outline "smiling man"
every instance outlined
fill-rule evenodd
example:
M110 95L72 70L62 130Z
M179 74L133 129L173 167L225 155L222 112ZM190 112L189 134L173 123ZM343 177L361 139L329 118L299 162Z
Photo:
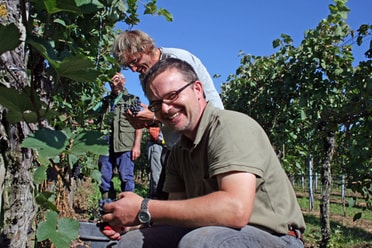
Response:
M180 141L173 147L167 165L167 173L164 190L169 192L169 200L153 200L145 199L131 192L120 193L120 199L116 202L105 205L104 209L107 213L102 219L115 229L102 231L112 239L120 238L120 228L140 225L141 229L130 231L123 235L117 247L162 247L166 248L177 247L181 248L188 247L304 247L302 240L302 233L305 229L305 224L292 187L263 129L251 118L241 113L216 108L205 100L202 84L189 64L180 60L171 58L159 62L149 71L144 80L146 92L150 102L149 108L162 123L182 134Z

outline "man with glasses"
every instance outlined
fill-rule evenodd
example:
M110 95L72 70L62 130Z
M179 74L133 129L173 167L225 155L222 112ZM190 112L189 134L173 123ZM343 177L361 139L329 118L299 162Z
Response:
M141 224L141 229L128 232L122 236L116 247L164 247L168 248L205 247L235 248L250 247L294 247L303 248L302 234L305 229L305 223L292 186L275 153L266 134L259 124L245 114L216 108L205 99L202 84L191 66L184 61L169 58L154 65L144 79L145 89L150 103L149 108L161 122L181 134L181 138L173 148L169 157L167 167L167 173L164 189L170 194L167 201L145 199L131 192L122 192L117 202L105 205L104 210L108 213L103 216L103 220L113 226L113 230L102 231L113 240L120 237L120 228Z
M196 56L185 50L176 48L172 48L156 47L154 40L146 33L140 30L132 30L120 33L115 39L113 47L113 56L117 59L124 69L129 69L140 74L140 78L141 84L144 76L150 69L154 65L159 61L168 58L177 58L188 62L193 68L203 84L204 91L207 101L211 102L216 107L223 109L223 105L219 95L214 85L212 78L203 64ZM127 113L128 120L134 127L139 128L149 127L158 123L159 122L154 114L143 104L143 110L133 116L129 113ZM162 125L162 131L166 145L166 149L171 149L173 145L177 142L180 136L172 130ZM162 181L160 181L158 187L159 197L166 197L166 194L162 194ZM167 156L164 156L162 168L165 167ZM164 178L164 169L162 169L161 176L161 178Z

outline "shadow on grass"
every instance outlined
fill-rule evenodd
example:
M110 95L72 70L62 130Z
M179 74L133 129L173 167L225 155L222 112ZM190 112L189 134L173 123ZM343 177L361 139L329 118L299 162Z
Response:
M336 230L338 235L345 237L345 240L349 240L351 242L360 240L368 243L372 243L372 233L369 232L361 228L357 227L348 227L337 221L332 221L331 219L331 226L332 234L333 236ZM307 237L311 239L321 240L320 225L320 221L318 217L313 215L306 215L305 213L304 217L305 221L308 226L310 226L318 228L317 230L314 228L305 231L305 239Z

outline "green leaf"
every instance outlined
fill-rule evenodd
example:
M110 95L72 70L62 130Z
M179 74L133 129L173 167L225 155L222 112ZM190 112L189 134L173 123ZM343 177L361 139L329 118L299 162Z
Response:
M63 26L66 27L66 23L65 20L58 18L57 17L54 21L54 23L58 23Z
M90 176L97 182L101 183L101 174L99 170L96 169L92 171Z
M34 98L34 102L31 102L30 98L30 88L24 88L22 92L17 91L13 88L8 88L2 87L0 94L0 104L7 108L9 112L8 111L7 119L9 123L17 123L21 121L25 121L29 123L37 122L38 118L34 108L39 108L40 117L45 117L46 113L45 110L41 109L42 106L45 105L39 98ZM53 114L50 111L49 114Z
M339 11L339 13L342 19L346 20L348 16L349 12L350 11Z
M171 22L172 22L174 18L172 14L167 10L162 8L161 7L158 11L158 14L164 16L166 19L166 21Z
M281 34L281 36L286 44L292 44L293 42L292 38L288 35L284 34Z
M43 165L39 167L35 170L34 175L34 182L35 184L39 184L46 180L47 179L46 175L46 171L48 167L48 166Z
M362 212L358 212L360 213L356 213L353 217L353 221L355 221L362 218Z
M92 13L96 12L101 9L105 7L99 0L75 0L76 5L78 6L81 12L86 14L88 13Z
M79 222L73 219L69 218L61 218L58 222L59 233L64 234L62 235L66 236L67 240L70 241L77 238L78 236Z
M64 77L80 82L88 82L95 81L99 75L99 72L94 69L95 65L88 57L79 55L74 56L67 54L65 58L57 57L54 51L52 44L44 39L38 37L32 36L26 41L43 55L51 66L55 70L59 77Z
M341 36L342 36L344 32L343 31L342 27L341 26L337 26L335 32L336 35Z
M44 222L40 223L38 228L36 234L38 241L42 241L48 239L58 248L62 248L69 247L70 242L78 237L79 222L73 219L61 218L57 221L57 213L49 211L46 214L46 219Z
M355 200L354 198L349 198L348 203L349 207L351 207L355 206L356 201Z
M104 7L99 1L100 0L46 0L42 1L38 0L31 0L31 2L33 2L37 5L39 9L42 8L46 10L49 14L55 14L61 12L69 12L79 14L85 14L92 13L96 12Z
M277 39L272 42L273 48L276 48L280 46L280 39Z
M74 138L74 144L71 150L71 153L80 154L85 154L86 152L90 152L96 154L103 154L107 153L108 145L107 139L105 139L105 135L102 133L98 131L84 131L80 133Z
M338 68L334 70L335 75L340 75L345 71L341 68Z
M300 112L301 112L301 119L302 121L306 120L307 117L305 112L302 108Z
M54 211L58 211L57 207L50 201L48 200L50 196L54 195L53 194L49 192L43 192L39 194L38 194L35 199L37 204L41 206L42 208L47 209Z
M43 1L46 9L49 14L53 14L64 11L73 12L78 12L78 9L75 4L73 0L65 0L65 1L62 8L58 6L58 0L51 0L47 1Z
M72 56L69 57L64 59L64 60L54 64L54 68L59 76L64 77L80 82L86 82L95 81L99 75L98 71L94 70L94 63L91 61L86 57Z
M4 52L13 50L21 44L20 35L21 37L21 35L18 29L14 23L11 23L11 24L4 26L0 24L0 38L1 36L0 43L0 54L4 53Z
M303 97L301 97L299 101L299 107L307 107L308 103L308 102L307 98Z
M75 163L79 161L79 157L74 154L70 154L69 157L69 163L71 170L73 167Z
M52 44L46 40L35 36L30 36L27 41L31 46L35 48L38 52L42 54L54 70L55 70L59 77L64 77L80 82L88 82L95 81L99 75L99 72L94 69L95 65L88 57L79 55L73 56L69 54L65 54L64 57L57 57L53 48Z
M68 143L67 137L63 132L59 131L52 130L47 128L43 128L34 132L36 133L31 134L22 142L21 147L32 148L38 151L40 156L47 158L52 158L60 154L64 150Z
M152 15L156 13L157 7L155 3L154 2L150 2L145 5L145 9L144 14L150 14Z
M0 93L0 104L7 108L9 112L7 116L7 120L11 123L16 123L22 121L23 121L23 115L24 109L20 106L22 105L26 105L30 106L30 101L28 101L29 97L24 92L20 92L16 90L13 88L8 88L2 87ZM22 104L23 101L27 101L26 102Z
M57 220L57 214L56 212L48 211L46 214L46 219L45 221L40 223L37 229L36 236L38 241L43 241L51 237L51 232L55 232L56 228Z
M297 139L297 135L295 133L291 132L288 134L292 139L296 140L294 139Z
M49 64L53 67L55 67L55 62L56 64L57 57L54 51L52 43L48 41L45 39L31 35L30 34L27 38L26 42L38 51L44 58L48 60Z

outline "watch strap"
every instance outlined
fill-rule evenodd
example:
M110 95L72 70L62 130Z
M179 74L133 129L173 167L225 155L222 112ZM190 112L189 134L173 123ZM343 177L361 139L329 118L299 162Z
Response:
M150 199L148 198L144 198L141 204L141 210L145 210L148 209L148 203Z
M144 226L151 227L152 224L151 215L148 208L148 202L151 200L148 198L144 198L142 202L141 203L140 213L142 212L146 212L148 214L149 218L148 222L144 223L140 220Z

